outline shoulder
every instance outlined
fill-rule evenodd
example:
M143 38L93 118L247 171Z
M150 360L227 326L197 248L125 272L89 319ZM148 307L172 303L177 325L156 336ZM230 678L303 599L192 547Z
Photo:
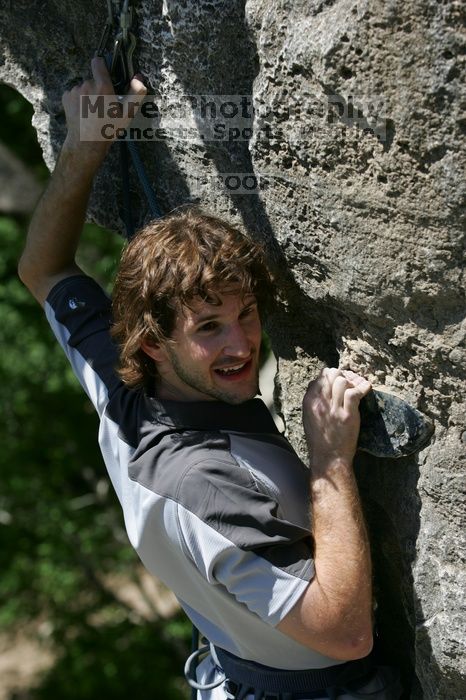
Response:
M109 308L111 304L110 297L98 283L93 278L86 275L82 272L78 271L73 274L60 276L50 287L44 301L44 305L55 309L63 305L70 310L74 311L80 309L84 309L90 303L99 303L104 306Z
M60 280L50 291L45 302L46 317L55 336L65 352L75 374L101 416L110 398L120 387L122 383L116 371L118 352L110 334L112 322L110 298L95 280L85 275L74 275Z
M61 328L69 344L78 343L86 337L100 331L108 331L111 324L111 300L103 288L93 279L85 275L77 275L61 279L49 292L44 305L47 318L54 331Z

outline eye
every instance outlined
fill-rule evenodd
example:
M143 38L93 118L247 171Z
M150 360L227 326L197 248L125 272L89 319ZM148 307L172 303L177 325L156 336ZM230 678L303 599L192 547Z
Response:
M240 315L240 318L245 318L252 315L253 314L257 311L257 304L253 304L243 309L243 310Z
M200 332L207 332L214 331L218 327L218 323L214 321L211 321L204 324L198 328L199 333Z

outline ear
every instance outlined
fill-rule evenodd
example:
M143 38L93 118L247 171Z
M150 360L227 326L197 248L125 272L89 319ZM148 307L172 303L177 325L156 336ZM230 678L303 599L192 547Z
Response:
M140 346L144 353L145 353L156 362L161 362L167 359L167 356L164 345L155 343L146 340L142 342Z

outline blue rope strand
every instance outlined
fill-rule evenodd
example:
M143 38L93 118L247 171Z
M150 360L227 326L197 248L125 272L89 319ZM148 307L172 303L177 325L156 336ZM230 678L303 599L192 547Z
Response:
M129 179L129 160L128 156L127 143L121 140L119 144L120 160L120 166L122 181L123 204L122 211L126 232L126 237L129 241L134 234L135 230L133 221L131 201Z
M135 169L142 187L146 196L149 206L150 213L153 218L160 218L162 214L157 202L155 193L148 179L147 174L140 156L135 142L131 141L126 141L127 146Z

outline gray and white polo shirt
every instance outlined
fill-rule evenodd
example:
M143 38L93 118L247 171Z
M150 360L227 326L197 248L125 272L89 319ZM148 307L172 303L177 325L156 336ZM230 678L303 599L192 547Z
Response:
M309 503L308 471L284 437L280 435L264 403L256 398L237 406L215 401L185 402L161 401L142 392L126 388L115 373L116 349L110 337L110 300L94 280L82 275L70 277L54 287L46 302L46 315L75 372L100 416L99 443L107 469L121 504L129 538L146 568L173 590L189 617L210 642L244 658L271 666L290 669L326 667L338 662L304 647L275 628L303 594L313 576L312 541L309 530Z

